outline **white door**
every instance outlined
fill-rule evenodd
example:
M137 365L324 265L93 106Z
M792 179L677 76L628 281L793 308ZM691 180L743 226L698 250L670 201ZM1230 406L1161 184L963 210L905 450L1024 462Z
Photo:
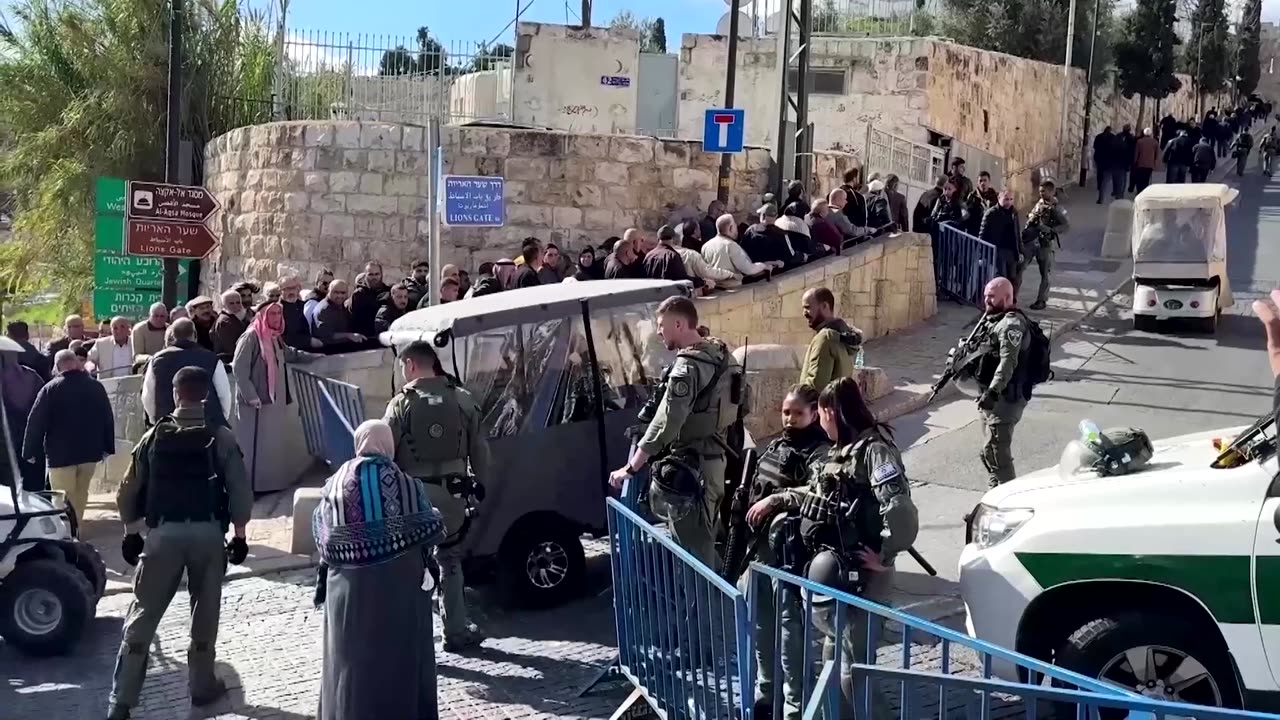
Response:
M1262 681L1261 673L1249 672L1249 666L1261 666L1260 658L1240 657L1242 648L1233 648L1246 688L1252 690L1275 690L1280 687L1280 480L1273 482L1258 517L1252 570L1255 610L1262 646L1270 668L1270 682L1260 687L1254 684ZM1275 464L1274 458L1268 462Z

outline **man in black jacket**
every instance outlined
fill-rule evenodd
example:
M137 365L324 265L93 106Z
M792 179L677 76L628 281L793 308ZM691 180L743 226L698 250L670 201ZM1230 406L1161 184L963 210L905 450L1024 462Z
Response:
M999 193L997 204L987 209L982 218L978 238L996 247L996 275L1009 279L1015 288L1015 297L1021 282L1021 245L1018 216L1013 206L1013 195L1006 190Z
M524 262L520 265L515 274L514 287L519 288L535 287L542 284L538 274L538 266L541 254L541 248L535 244L526 243L521 249L521 256Z
M284 313L285 328L282 338L286 345L300 350L311 351L321 349L324 344L312 336L311 327L305 315L305 304L301 298L302 282L296 275L287 275L279 279L281 294L280 304Z
M47 461L51 488L64 492L68 501L79 517L83 517L88 500L90 483L99 462L114 453L115 445L113 410L104 387L84 371L78 358L70 350L62 350L54 356L55 369L60 374L38 392L30 413L23 443L23 457L32 460L40 456L42 449Z
M412 269L412 275L401 281L408 293L408 308L418 308L421 300L429 294L429 263L423 260L415 263Z
M15 321L8 324L6 331L8 337L20 345L24 349L18 357L18 363L36 372L40 377L42 381L47 383L52 377L50 359L39 352L30 341L29 326L25 321Z
M378 309L388 301L390 289L383 283L383 269L380 263L372 261L366 264L363 283L357 285L347 304L351 317L351 331L367 338L376 335L375 322Z
M854 168L844 172L844 184L839 188L845 192L845 203L842 210L849 220L851 226L855 228L862 228L867 226L867 203L865 197L861 194L862 183L859 169Z
M641 262L644 269L645 276L651 279L657 279L677 281L693 281L696 288L701 286L701 280L690 278L686 269L681 255L674 249L675 231L670 225L664 225L659 229L657 237L659 242L657 246L647 254Z

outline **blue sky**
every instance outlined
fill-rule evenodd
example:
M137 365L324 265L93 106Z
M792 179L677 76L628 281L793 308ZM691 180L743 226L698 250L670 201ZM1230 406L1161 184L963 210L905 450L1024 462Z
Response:
M499 36L508 43L513 34L512 28L504 29L515 16L516 0L367 0L360 2L348 2L337 0L290 0L288 26L295 30L335 31L413 36L419 26L428 26L436 37L446 43L486 41ZM724 0L594 0L593 25L605 25L620 10L629 7L636 16L663 17L666 22L669 52L677 50L681 33L691 32L714 33L717 20L729 9ZM566 23L566 0L523 0L521 20L562 24ZM569 24L578 24L576 14L580 9L582 0L568 0L567 4L572 12L567 16Z

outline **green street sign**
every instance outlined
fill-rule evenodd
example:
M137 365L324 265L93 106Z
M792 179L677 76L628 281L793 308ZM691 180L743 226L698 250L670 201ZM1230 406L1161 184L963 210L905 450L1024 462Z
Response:
M93 293L93 313L95 318L99 321L119 315L136 321L146 317L151 305L161 300L161 293L159 289L153 290L107 290L95 289Z
M99 177L96 182L95 203L97 215L118 215L123 216L125 212L126 192L127 182L123 179L117 178Z
M128 255L124 250L125 209L127 181L119 178L97 178L96 195L93 313L98 320L119 315L138 320L146 317L152 304L160 301L163 281L163 261L159 258ZM179 264L179 284L189 272L190 261L182 260Z

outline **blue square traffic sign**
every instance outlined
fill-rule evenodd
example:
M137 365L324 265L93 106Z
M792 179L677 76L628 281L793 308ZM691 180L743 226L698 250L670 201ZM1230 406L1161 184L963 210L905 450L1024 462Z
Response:
M709 153L737 153L743 151L745 138L745 111L741 109L709 109L705 111L703 146L703 151Z

